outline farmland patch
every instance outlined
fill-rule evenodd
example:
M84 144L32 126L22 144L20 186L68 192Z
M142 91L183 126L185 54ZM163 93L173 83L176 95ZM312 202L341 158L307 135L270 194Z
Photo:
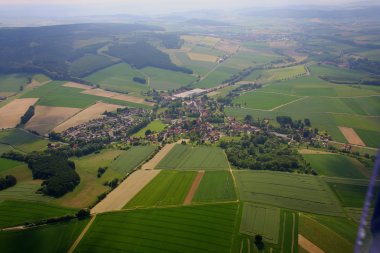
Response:
M23 116L30 106L34 105L39 99L37 98L24 98L22 99L16 99L12 101L4 106L0 108L0 118L3 119L7 119L5 120L1 120L0 123L0 129L14 128L15 127L20 123L20 118Z
M349 143L352 144L363 146L365 146L364 142L361 139L356 133L354 129L346 127L343 127L339 126L339 128L342 133Z

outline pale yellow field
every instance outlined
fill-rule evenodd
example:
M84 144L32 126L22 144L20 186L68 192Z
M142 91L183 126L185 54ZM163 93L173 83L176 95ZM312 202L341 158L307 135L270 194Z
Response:
M35 114L29 121L25 126L26 129L35 131L42 135L46 134L52 129L63 122L77 113L82 110L79 108L56 107L42 106L36 106L35 110Z
M218 42L215 47L216 49L230 54L237 52L240 46L238 43L231 41L226 41L222 40Z
M220 39L215 37L207 36L196 36L188 35L184 35L180 37L186 42L193 44L202 44L210 46L212 46L212 47L216 45Z
M100 118L104 116L102 114L106 111L113 111L117 109L118 108L123 108L123 106L110 104L99 102L85 109L67 120L53 129L56 132L62 132L66 130L71 127L90 121L90 120Z
M62 85L66 87L77 88L87 90L92 89L92 87L91 86L78 83L74 82L68 82Z
M147 102L142 98L135 97L128 95L115 92L108 91L101 89L91 89L83 91L80 93L88 94L96 96L104 97L119 100L136 103L151 105L153 105L153 103Z
M212 62L216 62L216 61L218 57L216 56L205 54L203 54L190 52L187 54L190 59L194 61L201 61Z
M11 102L0 108L0 129L14 128L15 127L20 123L20 118L23 116L30 106L34 105L39 99L40 98L25 98L21 99L16 99Z
M95 207L91 209L91 214L113 211L121 210L135 195L139 192L155 177L160 173L160 170L138 170L132 174L120 184L117 188L107 195L107 197L96 205Z

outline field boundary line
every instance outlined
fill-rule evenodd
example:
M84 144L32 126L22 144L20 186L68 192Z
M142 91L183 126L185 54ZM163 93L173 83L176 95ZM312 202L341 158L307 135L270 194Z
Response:
M232 177L234 184L235 191L236 193L237 200L239 203L239 198L240 194L239 190L237 186L236 178L235 177L232 169L230 165L230 161L229 163L228 158L224 150L223 151L223 152L228 163L229 169L229 171Z
M325 253L325 252L312 242L300 234L298 234L298 241L300 246L308 252L313 253Z
M306 97L302 97L298 99L292 101L281 105L271 109L268 111L273 111L280 108L296 102L303 100L308 98L308 96L304 96Z
M296 214L292 213L292 245L291 252L293 253L294 251L294 240L295 224L296 220L295 219L295 215Z
M93 223L96 218L96 214L93 216L92 216L91 220L89 222L78 237L68 251L68 253L73 253L76 248L87 232L90 227Z

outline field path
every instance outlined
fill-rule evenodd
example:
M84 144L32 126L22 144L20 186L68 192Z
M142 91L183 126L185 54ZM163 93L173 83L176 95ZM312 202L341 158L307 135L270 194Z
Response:
M188 205L191 204L193 198L200 183L202 179L205 172L206 171L198 171L196 178L195 178L191 187L184 201L184 205Z
M307 251L311 253L324 253L324 251L322 250L317 246L300 234L298 234L298 242L301 247Z
M120 210L155 177L160 173L160 170L138 170L133 173L126 179L116 188L106 196L107 197L90 210L92 214Z
M306 95L306 97L302 97L298 99L292 101L281 105L273 108L268 111L273 111L280 108L296 102L303 100L309 97L307 97Z
M166 144L154 157L142 166L142 170L153 170L157 165L171 150L175 145L181 143L182 140L180 140L176 143Z
M93 216L92 216L91 220L89 222L83 230L79 236L75 241L68 251L68 253L73 253L75 249L78 245L88 230L89 229L96 218L96 214Z

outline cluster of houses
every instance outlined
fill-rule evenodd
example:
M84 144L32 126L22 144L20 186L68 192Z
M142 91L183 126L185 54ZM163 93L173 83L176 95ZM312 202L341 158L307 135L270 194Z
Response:
M115 113L106 113L100 118L91 120L91 121L70 128L63 132L61 135L64 140L71 143L75 142L88 143L101 141L107 143L114 141L129 141L130 130L140 124L149 117L149 113L143 109L135 108L137 109L122 109Z

